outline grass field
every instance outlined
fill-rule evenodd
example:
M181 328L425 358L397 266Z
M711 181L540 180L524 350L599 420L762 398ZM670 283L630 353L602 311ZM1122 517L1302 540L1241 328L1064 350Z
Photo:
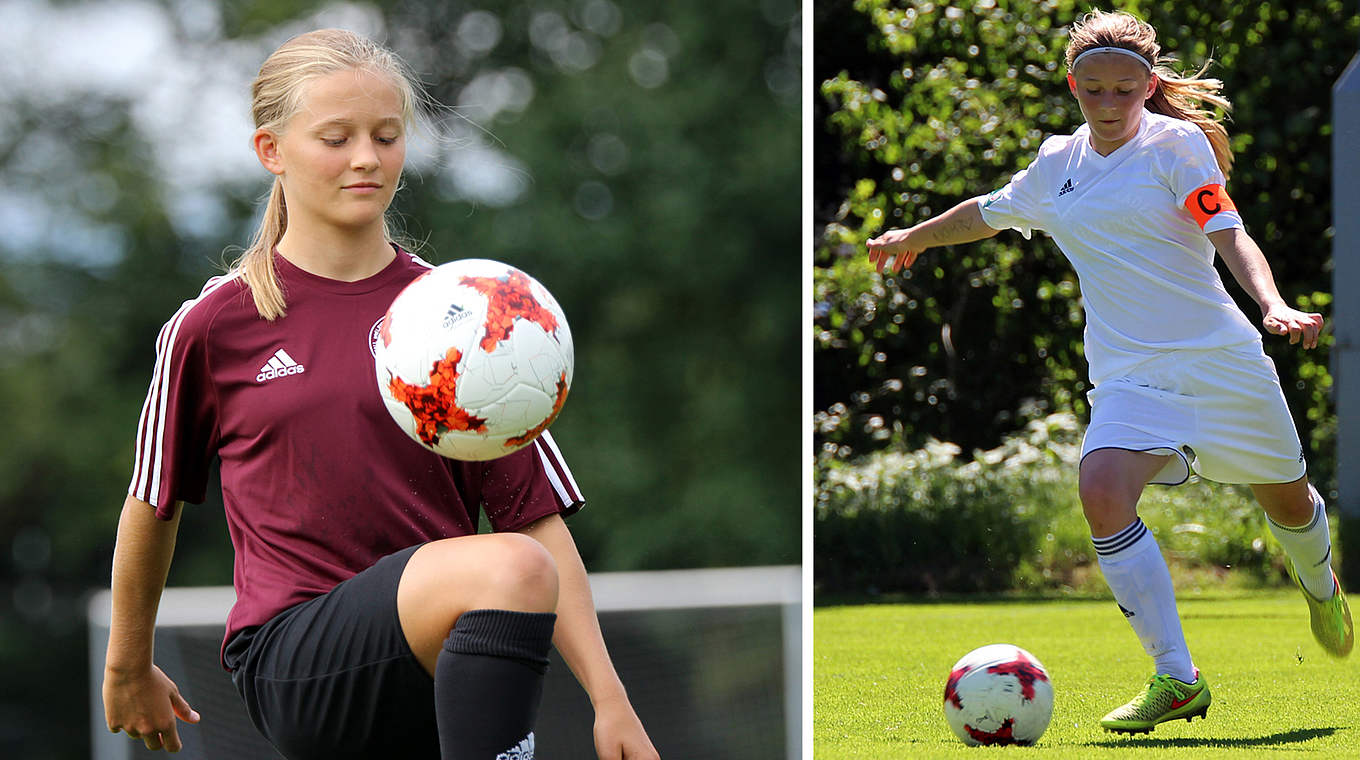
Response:
M1107 711L1134 696L1152 673L1151 662L1112 601L1025 601L886 604L820 607L814 611L814 757L818 760L971 758L994 756L1074 760L1093 758L1360 758L1360 654L1342 662L1327 657L1310 636L1306 606L1296 592L1268 592L1216 597L1182 597L1179 608L1195 663L1207 677L1214 697L1206 720L1160 724L1152 734L1127 737L1104 732L1097 723ZM968 747L955 738L944 719L942 709L944 683L954 661L975 647L1000 641L1019 645L1040 659L1052 678L1055 693L1054 718L1035 747Z

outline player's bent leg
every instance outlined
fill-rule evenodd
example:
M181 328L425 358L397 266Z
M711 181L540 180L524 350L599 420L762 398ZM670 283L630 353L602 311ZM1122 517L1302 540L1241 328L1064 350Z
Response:
M1309 607L1311 629L1316 640L1331 656L1346 657L1352 649L1354 641L1353 626L1346 598L1331 567L1330 531L1323 500L1305 477L1289 483L1252 485L1252 490L1267 513L1269 527L1286 552L1288 574L1300 589Z
M457 620L468 610L503 610L536 613L553 613L556 608L558 586L556 564L546 549L534 539L515 533L503 533L438 540L424 545L412 555L402 574L397 594L398 613L402 629L413 652L426 671L434 675L438 657Z
M1308 524L1314 518L1316 503L1315 492L1306 476L1294 481L1286 483L1256 484L1251 485L1254 496L1272 521L1281 526L1299 526Z
M1087 519L1092 531L1092 542L1101 571L1121 611L1134 631L1147 654L1153 658L1158 679L1177 679L1186 683L1195 682L1195 671L1180 623L1169 569L1153 535L1137 516L1136 505L1146 484L1165 466L1169 455L1110 448L1091 451L1082 460L1080 474L1080 494ZM1146 689L1143 695L1111 714L1134 710L1136 714L1131 720L1140 725L1150 707L1141 706L1149 697Z
M491 758L534 758L535 750L534 726L541 698L556 614L483 609L467 611L459 618L439 657L433 684L441 760L487 760Z
M547 550L534 539L519 534L497 534L435 541L416 551L408 562L398 590L399 621L414 653L434 678L435 715L441 760L483 760L496 757L534 758L534 727L555 626L558 583L556 564Z
M1141 693L1128 703L1112 711L1101 720L1101 726L1109 731L1125 733L1148 733L1159 723L1180 719L1190 722L1193 717L1205 717L1212 700L1207 680L1195 669L1193 682L1187 683L1163 674L1155 675Z
M1110 536L1129 525L1137 518L1136 505L1146 484L1161 470L1170 456L1112 448L1102 448L1089 452L1081 461L1079 471L1079 494L1086 519L1094 537Z

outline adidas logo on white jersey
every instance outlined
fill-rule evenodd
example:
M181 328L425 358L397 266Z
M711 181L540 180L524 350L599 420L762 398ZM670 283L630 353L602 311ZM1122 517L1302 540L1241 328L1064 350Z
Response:
M1074 187L1071 179L1069 177L1061 187L1058 192L1058 196L1060 197L1065 194L1074 190Z
M280 348L275 353L261 369L255 379L261 383L283 376L300 374L305 371L305 366L295 361L284 349Z

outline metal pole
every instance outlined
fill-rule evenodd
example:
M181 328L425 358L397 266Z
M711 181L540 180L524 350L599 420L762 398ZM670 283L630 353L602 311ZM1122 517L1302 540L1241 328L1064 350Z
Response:
M1347 555L1343 570L1344 584L1351 589L1360 588L1360 55L1356 55L1333 87L1333 216L1335 235L1333 245L1333 318L1335 341L1332 351L1332 371L1337 411L1337 440L1336 463L1341 542L1343 549L1355 551L1356 560Z

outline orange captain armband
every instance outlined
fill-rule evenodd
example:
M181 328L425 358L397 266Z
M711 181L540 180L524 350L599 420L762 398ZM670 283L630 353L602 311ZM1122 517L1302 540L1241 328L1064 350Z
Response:
M1207 184L1191 192L1184 204L1202 230L1212 218L1223 211L1236 211L1235 205L1221 184Z

